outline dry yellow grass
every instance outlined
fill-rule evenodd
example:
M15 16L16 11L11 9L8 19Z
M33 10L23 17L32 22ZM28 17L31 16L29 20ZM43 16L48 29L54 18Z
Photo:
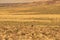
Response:
M2 21L4 22L0 22L0 40L60 40L60 26L52 25L46 25L42 24L41 26L41 23L35 22L18 22L14 21L16 22L10 21ZM51 24L53 24L52 22ZM56 26L56 27L55 28L55 26Z
M60 5L38 5L40 6L35 6L29 7L31 6L25 7L0 7L0 40L60 40Z

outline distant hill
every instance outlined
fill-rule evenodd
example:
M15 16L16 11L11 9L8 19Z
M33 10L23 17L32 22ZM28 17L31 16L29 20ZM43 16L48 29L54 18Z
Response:
M53 4L60 3L60 0L47 0L43 1L34 2L32 3L39 4Z
M45 1L40 1L27 3L0 3L0 7L15 7L26 6L33 6L45 4L46 5L53 4L60 3L60 0L43 0Z

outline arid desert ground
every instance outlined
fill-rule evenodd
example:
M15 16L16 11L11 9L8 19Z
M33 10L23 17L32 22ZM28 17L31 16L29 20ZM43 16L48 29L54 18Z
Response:
M46 4L39 5L41 4L37 5L35 3L33 4L26 4L20 5L20 4L17 6L8 6L10 5L6 6L8 5L2 6L0 6L0 40L60 40L60 4L59 3L57 4L52 4L46 5L48 4L44 5Z

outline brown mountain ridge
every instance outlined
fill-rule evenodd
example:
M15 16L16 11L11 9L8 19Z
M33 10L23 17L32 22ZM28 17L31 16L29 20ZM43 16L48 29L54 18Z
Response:
M15 6L13 7L22 6L27 6L28 5L33 6L45 4L44 5L56 4L60 4L60 0L48 0L46 1L41 1L35 2L23 3L0 3L0 7L10 6L8 7Z

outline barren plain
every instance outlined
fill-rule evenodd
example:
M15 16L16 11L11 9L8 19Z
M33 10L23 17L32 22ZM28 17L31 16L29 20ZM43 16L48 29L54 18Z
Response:
M44 5L34 5L28 4L30 5L26 4L27 5L23 4L25 5L13 6L15 7L11 6L13 7L9 6L5 5L6 6L0 6L0 40L60 40L60 4L58 3L59 4L54 4L46 5L42 4Z

